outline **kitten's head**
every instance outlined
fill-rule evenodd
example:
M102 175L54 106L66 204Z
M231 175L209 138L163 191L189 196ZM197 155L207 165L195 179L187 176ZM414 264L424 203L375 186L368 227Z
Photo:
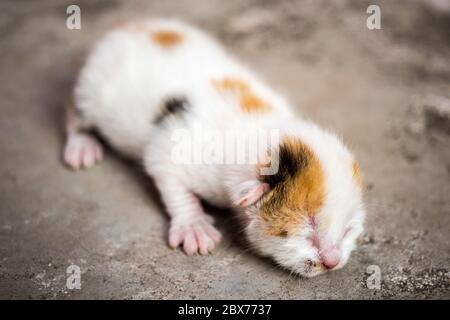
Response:
M285 135L278 146L271 153L271 165L278 162L278 168L274 174L264 175L258 173L255 180L242 183L238 203L243 209L247 218L246 234L251 245L260 253L273 258L278 264L300 275L310 277L343 267L347 262L359 236L363 230L363 223L365 215L362 197L362 179L358 164L343 143L334 136L312 125L308 125L302 132Z

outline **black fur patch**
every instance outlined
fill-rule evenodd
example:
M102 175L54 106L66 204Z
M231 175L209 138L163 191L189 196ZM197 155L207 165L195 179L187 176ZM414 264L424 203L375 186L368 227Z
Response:
M293 144L286 141L280 144L278 152L279 165L278 172L273 175L262 175L261 180L266 183L272 188L295 176L308 166L308 159L307 152L303 148L303 144Z
M187 105L188 107L189 103L186 97L171 97L167 99L166 99L164 103L160 114L154 119L154 123L157 124L161 123L166 118L171 115L176 115L181 113L187 110Z

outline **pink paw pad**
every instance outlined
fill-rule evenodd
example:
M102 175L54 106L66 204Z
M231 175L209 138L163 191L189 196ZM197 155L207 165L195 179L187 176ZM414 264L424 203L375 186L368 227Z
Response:
M70 167L74 169L87 168L93 166L97 162L101 160L103 156L103 152L101 144L97 140L96 138L88 134L78 133L69 135L64 150L64 162Z
M181 244L183 244L183 249L187 255L191 255L198 253L203 255L212 252L215 246L221 239L221 235L219 231L217 231L211 223L211 218L205 215L205 216L194 221L188 221L181 223L172 223L169 232L169 245L174 248L178 247Z

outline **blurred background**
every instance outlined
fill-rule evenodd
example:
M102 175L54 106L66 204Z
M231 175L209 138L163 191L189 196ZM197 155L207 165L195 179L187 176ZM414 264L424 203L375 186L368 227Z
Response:
M309 299L322 298L450 298L450 0L410 0L382 1L268 0L98 1L4 1L0 2L0 221L0 298L41 298L45 299L102 298L152 299L197 298ZM299 114L339 133L354 151L364 173L368 215L366 232L348 265L344 269L309 280L297 278L256 256L241 245L242 236L229 213L218 213L219 229L225 234L223 242L211 256L186 257L180 250L170 250L166 243L167 220L151 182L138 167L126 162L109 150L104 161L93 169L81 172L71 172L63 166L60 158L62 145L62 110L84 57L95 41L112 27L123 21L161 16L178 18L199 26L220 40L226 48L290 100ZM73 264L81 269L81 290L71 290L66 287L66 269ZM81 30L68 30L66 9L72 3L81 8ZM366 25L368 5L377 4L381 10L381 29L369 30ZM371 265L379 266L382 278L381 289L368 289L367 284Z

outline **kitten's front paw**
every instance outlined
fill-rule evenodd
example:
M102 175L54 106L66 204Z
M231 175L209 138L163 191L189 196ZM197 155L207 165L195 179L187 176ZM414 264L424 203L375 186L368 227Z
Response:
M64 153L64 162L71 168L76 169L85 168L89 168L102 159L103 155L102 147L100 143L97 139L89 134L79 133L72 133L68 138L65 146Z
M212 251L217 243L221 240L221 235L212 224L212 218L204 214L202 216L191 219L172 221L169 232L169 244L172 248L176 248L181 244L183 244L183 249L189 256L198 252L203 255Z

